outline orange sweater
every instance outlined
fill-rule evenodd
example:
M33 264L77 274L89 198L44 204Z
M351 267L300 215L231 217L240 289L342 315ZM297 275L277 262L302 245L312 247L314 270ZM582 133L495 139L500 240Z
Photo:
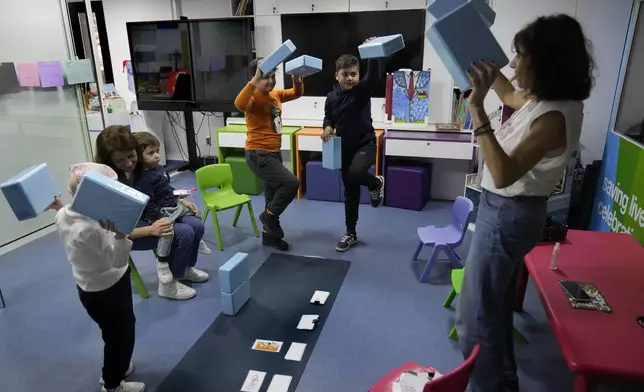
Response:
M274 90L266 94L261 93L256 91L256 88L250 81L238 95L235 101L235 106L240 110L244 112L247 126L247 137L245 146L246 150L260 150L270 152L279 152L281 149L281 136L277 131L281 132L281 121L282 103L296 99L303 95L303 83L296 83L292 89L284 90Z

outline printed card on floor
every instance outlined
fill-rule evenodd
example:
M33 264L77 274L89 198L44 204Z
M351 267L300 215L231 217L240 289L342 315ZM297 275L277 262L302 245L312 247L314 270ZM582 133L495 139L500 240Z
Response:
M300 322L298 324L297 329L302 330L313 330L315 326L319 320L319 315L303 315L301 318Z
M253 370L250 370L242 386L241 392L259 392L265 377L267 373Z
M276 352L274 353L280 352L283 342L266 340L257 339L252 347L253 350L272 352Z
M325 304L330 294L329 292L323 291L315 291L310 301L310 303L314 304L323 305Z
M306 344L302 343L293 342L290 346L285 356L286 361L287 360L294 361L301 361L303 355L306 348Z
M291 382L292 378L291 376L275 374L277 375L274 375L268 388L267 392L287 392Z

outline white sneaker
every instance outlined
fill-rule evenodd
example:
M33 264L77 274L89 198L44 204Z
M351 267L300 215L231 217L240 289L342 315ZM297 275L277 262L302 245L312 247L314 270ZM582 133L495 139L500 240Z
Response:
M187 268L183 278L181 279L188 281L196 283L202 283L208 280L210 275L206 272L198 269L194 267L190 267L188 268Z
M134 367L132 362L130 362L129 365L128 369L125 374L125 378L129 377L133 372L134 371ZM99 384L102 385L104 385L104 381L102 377L99 380Z
M211 255L212 253L212 251L206 244L203 240L201 240L199 246L198 252L205 255Z
M171 299L180 300L187 300L192 298L196 296L196 291L193 289L175 280L168 284L159 283L158 289L158 293L159 297L163 297Z
M160 283L167 284L173 281L174 279L173 275L170 269L169 263L157 261L157 272L158 278Z
M145 385L144 383L136 382L122 382L121 385L116 388L112 389L107 389L104 387L101 388L102 392L141 392L145 391Z

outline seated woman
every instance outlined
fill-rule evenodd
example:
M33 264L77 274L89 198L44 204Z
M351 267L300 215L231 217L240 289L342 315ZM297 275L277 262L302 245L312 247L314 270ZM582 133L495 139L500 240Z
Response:
M196 263L200 245L204 232L204 227L200 219L194 216L183 216L175 221L173 226L167 218L161 218L150 224L141 220L130 236L133 242L132 250L155 250L161 237L166 236L174 232L174 237L168 262L159 264L160 275L170 276L169 272L163 275L163 268L168 268L174 278L168 282L160 281L158 288L158 296L167 298L181 300L193 298L196 294L195 290L179 282L183 280L198 283L206 281L209 277L207 273L194 267ZM110 166L118 175L119 181L129 186L134 186L137 180L135 173L138 161L136 138L124 126L110 126L100 133L96 142L96 162ZM184 200L183 203L192 210L198 210L194 204Z

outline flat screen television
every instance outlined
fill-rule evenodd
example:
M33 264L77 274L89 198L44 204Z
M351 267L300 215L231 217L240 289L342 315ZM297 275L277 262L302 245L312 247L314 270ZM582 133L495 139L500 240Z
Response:
M234 111L234 99L250 78L249 62L254 58L252 44L253 20L247 17L230 18L142 22L127 23L135 91L139 110L177 110Z
M322 13L281 15L282 40L291 39L297 48L291 59L305 54L323 59L323 71L305 79L305 96L326 96L332 89L335 84L335 61L341 54L352 54L359 58L358 47L368 38L402 33L406 47L386 60L386 71L391 72L404 68L410 68L414 70L423 70L426 10L398 10L394 11L379 11L348 13ZM383 79L373 97L385 97L385 84ZM284 75L285 88L292 87L292 80L288 75ZM366 71L366 61L361 61L361 77Z

